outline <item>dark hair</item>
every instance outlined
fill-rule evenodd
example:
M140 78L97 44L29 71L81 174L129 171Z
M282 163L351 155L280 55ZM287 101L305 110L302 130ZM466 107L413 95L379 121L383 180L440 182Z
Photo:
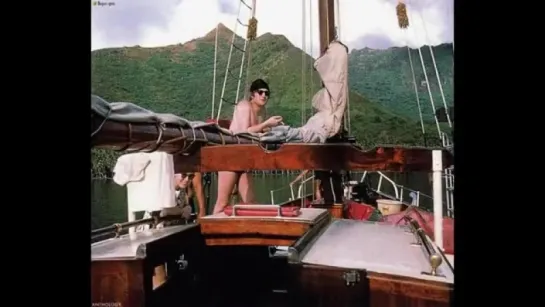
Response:
M266 90L270 91L268 84L262 79L255 79L251 84L249 91L252 92L256 91L260 89L268 89Z

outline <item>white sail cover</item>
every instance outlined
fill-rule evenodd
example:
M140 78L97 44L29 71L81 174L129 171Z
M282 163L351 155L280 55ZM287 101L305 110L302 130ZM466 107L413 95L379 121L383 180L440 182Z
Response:
M329 46L326 53L315 61L314 66L321 78L324 87L315 94L312 100L312 105L317 112L300 128L292 128L288 126L281 126L273 128L270 132L266 133L261 136L261 141L267 142L272 141L298 142L311 143L323 143L329 138L338 133L341 127L342 118L345 111L347 102L348 54L347 48L341 43L337 41L333 41Z
M347 48L339 42L335 41L330 44L324 55L316 60L314 66L322 80L324 87L315 94L312 100L312 106L316 109L317 113L308 120L306 124L302 128L303 142L310 142L312 134L316 133L320 135L320 141L324 143L325 139L331 137L339 132L343 116L346 108L347 100L347 81L348 75L347 71L348 57Z

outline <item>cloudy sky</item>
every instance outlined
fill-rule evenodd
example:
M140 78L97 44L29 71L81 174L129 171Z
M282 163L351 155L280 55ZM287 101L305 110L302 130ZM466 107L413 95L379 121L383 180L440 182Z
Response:
M235 26L240 0L103 0L107 5L92 6L92 50L110 47L135 46L151 47L182 43L204 35L211 30L220 22L233 30ZM408 9L410 25L409 30L404 31L398 28L395 6L398 0L338 0L340 20L340 39L352 49L367 47L378 49L407 45L414 47L426 44L434 45L453 41L453 0L405 0ZM285 35L291 42L309 53L316 55L319 43L317 18L318 14L317 1L289 0L257 0L256 15L258 22L258 36L268 32ZM243 5L240 9L240 18L245 24L250 16L250 10ZM238 24L237 34L245 35L245 29ZM303 28L303 3L306 7L305 13L306 26ZM303 29L305 29L305 46L303 46ZM245 0L250 6L253 0Z

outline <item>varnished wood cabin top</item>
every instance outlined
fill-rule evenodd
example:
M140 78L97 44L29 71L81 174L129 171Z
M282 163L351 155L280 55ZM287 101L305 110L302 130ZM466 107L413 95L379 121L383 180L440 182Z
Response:
M241 220L248 221L248 220L257 221L270 222L279 221L291 223L296 223L313 224L317 222L330 213L326 209L308 208L300 208L301 213L298 217L275 216L244 216L236 215L234 216L228 215L223 212L211 215L206 216L201 218L201 222L205 223L211 221L225 222Z
M318 227L322 226L331 219L331 214L325 209L301 208L301 215L296 217L276 216L229 216L224 213L220 213L204 217L200 219L201 232L205 239L207 245L260 245L264 246L277 245L291 245L300 237L312 227Z
M168 237L198 226L198 224L192 224L188 225L173 226L157 229L149 229L141 232L137 232L121 236L118 238L113 238L91 244L91 261L131 260L144 259L146 256L146 244Z
M419 279L437 281L454 284L454 275L444 259L437 272L445 277L436 277L424 274L421 272L430 272L429 258L423 246L416 246L412 244L416 241L415 235L406 231L407 227L395 226L371 222L340 219L333 221L308 250L301 261L302 263L323 266L365 270L372 272L403 276Z

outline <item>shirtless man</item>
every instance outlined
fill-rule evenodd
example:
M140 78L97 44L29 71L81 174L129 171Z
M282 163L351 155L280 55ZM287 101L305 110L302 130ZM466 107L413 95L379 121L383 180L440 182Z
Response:
M260 133L278 125L282 122L282 117L278 116L273 116L263 122L263 118L265 111L265 106L270 96L270 92L268 84L263 79L258 79L253 81L250 87L250 95L248 100L243 100L238 103L235 108L232 121L229 130L235 133L247 132L254 133ZM254 203L255 201L253 190L251 174L247 173L233 172L224 172L218 172L218 195L213 213L217 213L222 212L229 202L230 196L236 183L238 183L238 190L242 203Z

